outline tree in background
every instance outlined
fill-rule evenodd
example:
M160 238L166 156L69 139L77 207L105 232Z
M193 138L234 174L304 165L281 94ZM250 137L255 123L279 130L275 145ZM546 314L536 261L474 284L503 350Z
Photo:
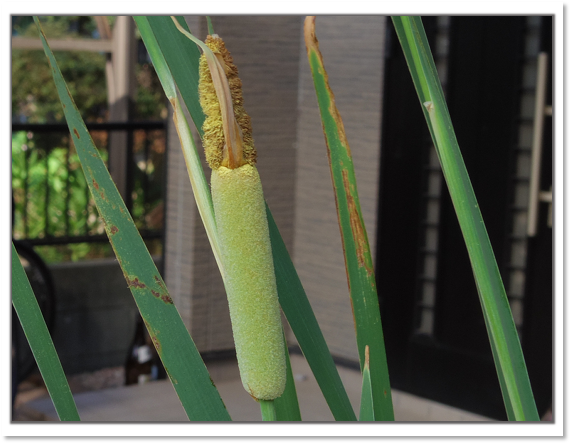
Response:
M45 69L46 61L43 51L14 49L12 53L12 113L14 121L33 123L58 122L63 121L63 113L51 75L51 71ZM105 71L106 54L83 51L58 51L56 55L59 66L80 111L87 121L98 122L107 120L108 110ZM166 118L167 108L157 76L151 65L145 50L139 52L136 68L137 89L133 112L133 119L155 119ZM81 38L90 39L99 37L96 24L91 16L49 16L40 18L48 40L64 38L77 39ZM30 16L13 16L12 21L12 35L37 38L37 30ZM108 17L111 27L115 21L115 17Z

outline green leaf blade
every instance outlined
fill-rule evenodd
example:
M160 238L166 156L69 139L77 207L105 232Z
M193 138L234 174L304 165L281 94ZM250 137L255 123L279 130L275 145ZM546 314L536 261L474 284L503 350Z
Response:
M477 201L458 145L423 25L420 17L393 17L392 19L406 59L442 168L469 254L489 338L507 413L510 420L538 421L539 418L519 340L500 273Z
M217 390L212 383L201 357L168 293L165 285L120 195L96 149L69 92L53 55L41 30L38 20L35 16L46 55L48 58L69 128L89 187L101 216L104 220L107 233L139 310L171 381L189 418L196 421L223 421L231 419Z
M294 379L289 355L289 351L287 347L287 341L284 332L284 349L286 360L286 384L284 392L280 397L274 400L274 406L276 413L276 421L301 421L301 414Z
M361 370L365 367L365 347L369 345L373 359L371 363L371 377L375 416L377 420L390 421L394 420L394 414L383 333L371 252L363 219L357 189L357 185L351 152L346 137L341 117L336 107L334 97L329 85L327 75L314 31L314 18L307 18L305 28L305 35L309 64L311 69L327 146L344 252L345 262L353 310Z
M355 421L356 417L336 367L307 296L273 217L268 207L266 206L278 293L279 302L291 328L324 396L327 403L336 421Z
M145 46L153 63L156 72L167 97L171 102L176 96L176 89L173 78L155 37L147 17L145 16L133 16L134 20L141 34Z
M15 309L48 391L60 420L65 421L81 421L78 412L60 361L35 296L32 289L15 248L12 243L12 302Z
M201 138L203 134L202 127L205 117L199 102L198 89L198 81L199 77L198 64L200 53L196 45L190 42L188 38L178 31L170 16L146 16L148 22L153 32L164 57L175 80L184 102L194 122ZM177 19L184 29L190 32L184 18L179 16Z
M173 119L177 131L196 203L207 233L218 266L222 271L221 253L217 233L211 194L194 140L180 101L176 93L175 82L146 16L138 16L134 18L150 56L154 67L158 75L166 95L173 108ZM198 90L198 84L195 89Z

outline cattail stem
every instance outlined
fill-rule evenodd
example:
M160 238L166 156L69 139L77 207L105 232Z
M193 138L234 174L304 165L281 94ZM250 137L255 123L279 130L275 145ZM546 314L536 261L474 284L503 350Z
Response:
M274 402L273 400L265 401L267 400L261 400L259 401L262 418L263 421L277 421L277 417Z

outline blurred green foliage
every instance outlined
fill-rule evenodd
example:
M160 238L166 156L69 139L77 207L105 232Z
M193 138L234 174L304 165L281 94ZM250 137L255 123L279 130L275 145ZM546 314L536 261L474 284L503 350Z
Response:
M16 122L40 123L64 121L63 113L51 75L51 71L46 69L47 63L43 51L13 49L12 54L12 114ZM69 88L86 120L91 121L103 119L107 111L107 101L105 71L105 55L100 53L77 51L57 51L57 57L60 68L68 83ZM88 38L95 29L95 22L89 17L66 16L62 17L42 17L42 23L48 38ZM31 21L31 17L15 17L13 21L12 35L37 38L37 30Z
M98 218L96 207L89 193L77 154L64 145L68 135L61 137L62 145L46 150L42 134L36 134L20 131L12 134L12 193L14 201L14 213L13 234L14 238L42 238L46 235L55 236L94 234L104 234L103 222ZM99 257L101 252L90 254L89 244L72 244L68 246L48 247L41 247L47 261L54 262L65 260L78 260L85 257ZM106 151L100 151L105 161L107 157ZM68 208L66 217L66 203Z
M77 156L67 134L28 133L24 132L12 133L12 190L14 199L13 234L15 238L38 238L47 234L52 236L98 234L104 234L104 228L87 187ZM12 50L12 122L27 123L44 123L65 122L62 108L43 50ZM106 54L83 51L56 51L57 62L85 122L105 122L108 118L107 86L105 72ZM150 145L150 160L136 161L143 150L135 139L134 153L137 166L134 170L133 215L140 229L145 226L145 215L161 204L164 140L153 136ZM165 119L167 115L166 101L154 69L143 51L136 66L136 98L132 108L132 120L148 120ZM40 16L47 39L86 39L99 38L96 22L91 16ZM40 246L35 249L49 262L112 256L112 250L107 243L81 243L56 246ZM12 16L12 36L39 38L31 16ZM91 133L98 148L107 146L106 136ZM145 196L142 190L144 182L150 180L149 195ZM159 253L162 246L152 241L152 252ZM107 150L99 149L103 159L107 162ZM116 17L109 16L108 20L112 29ZM65 200L69 200L69 208L65 215Z

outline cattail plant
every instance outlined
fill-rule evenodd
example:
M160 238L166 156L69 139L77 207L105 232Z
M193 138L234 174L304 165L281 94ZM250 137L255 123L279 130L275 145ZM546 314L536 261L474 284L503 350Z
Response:
M284 390L286 378L284 348L280 312L266 212L261 183L256 167L256 153L253 142L250 118L244 110L240 78L231 56L220 37L213 35L206 38L206 44L215 55L215 59L207 60L206 54L201 56L199 92L200 102L207 117L203 125L205 154L208 164L212 168L211 187L215 217L224 267L224 276L241 379L246 391L257 400L272 400L280 396Z
M336 420L356 420L355 415L303 287L264 199L257 169L250 119L244 109L239 74L222 40L212 32L204 44L182 27L183 17L142 16L134 17L170 103L198 207L226 288L241 379L246 391L260 403L263 420L301 420L281 324L280 305ZM83 122L40 27L39 19L35 17L64 112L89 186L130 289L172 383L190 420L199 421L225 421L231 418L133 222ZM478 206L459 151L421 21L419 17L393 17L400 40L434 140L465 237L472 262L509 420L539 420L513 320ZM306 43L325 134L331 151L331 165L352 296L357 301L365 296L376 303L356 304L354 314L363 374L360 420L393 420L392 403L378 309L371 259L361 218L349 149L315 36L315 18L306 20ZM13 250L13 301L61 420L80 419L54 348L22 268ZM207 161L212 169L210 192L179 98L179 92L203 138ZM204 51L200 61L197 48L183 36L189 38ZM199 64L200 79L193 78ZM202 111L197 104L198 89Z
M242 86L237 69L222 39L216 35L209 35L204 44L188 33L172 18L178 29L202 48L204 52L200 59L199 70L199 89L200 103L207 117L203 125L203 142L207 161L212 170L211 181L211 192L222 265L221 270L225 284L239 369L244 388L255 400L260 401L263 419L275 419L275 410L272 402L284 392L286 381L286 367L283 335L277 289L269 231L261 182L256 167L256 151L254 147L250 118L243 107Z

